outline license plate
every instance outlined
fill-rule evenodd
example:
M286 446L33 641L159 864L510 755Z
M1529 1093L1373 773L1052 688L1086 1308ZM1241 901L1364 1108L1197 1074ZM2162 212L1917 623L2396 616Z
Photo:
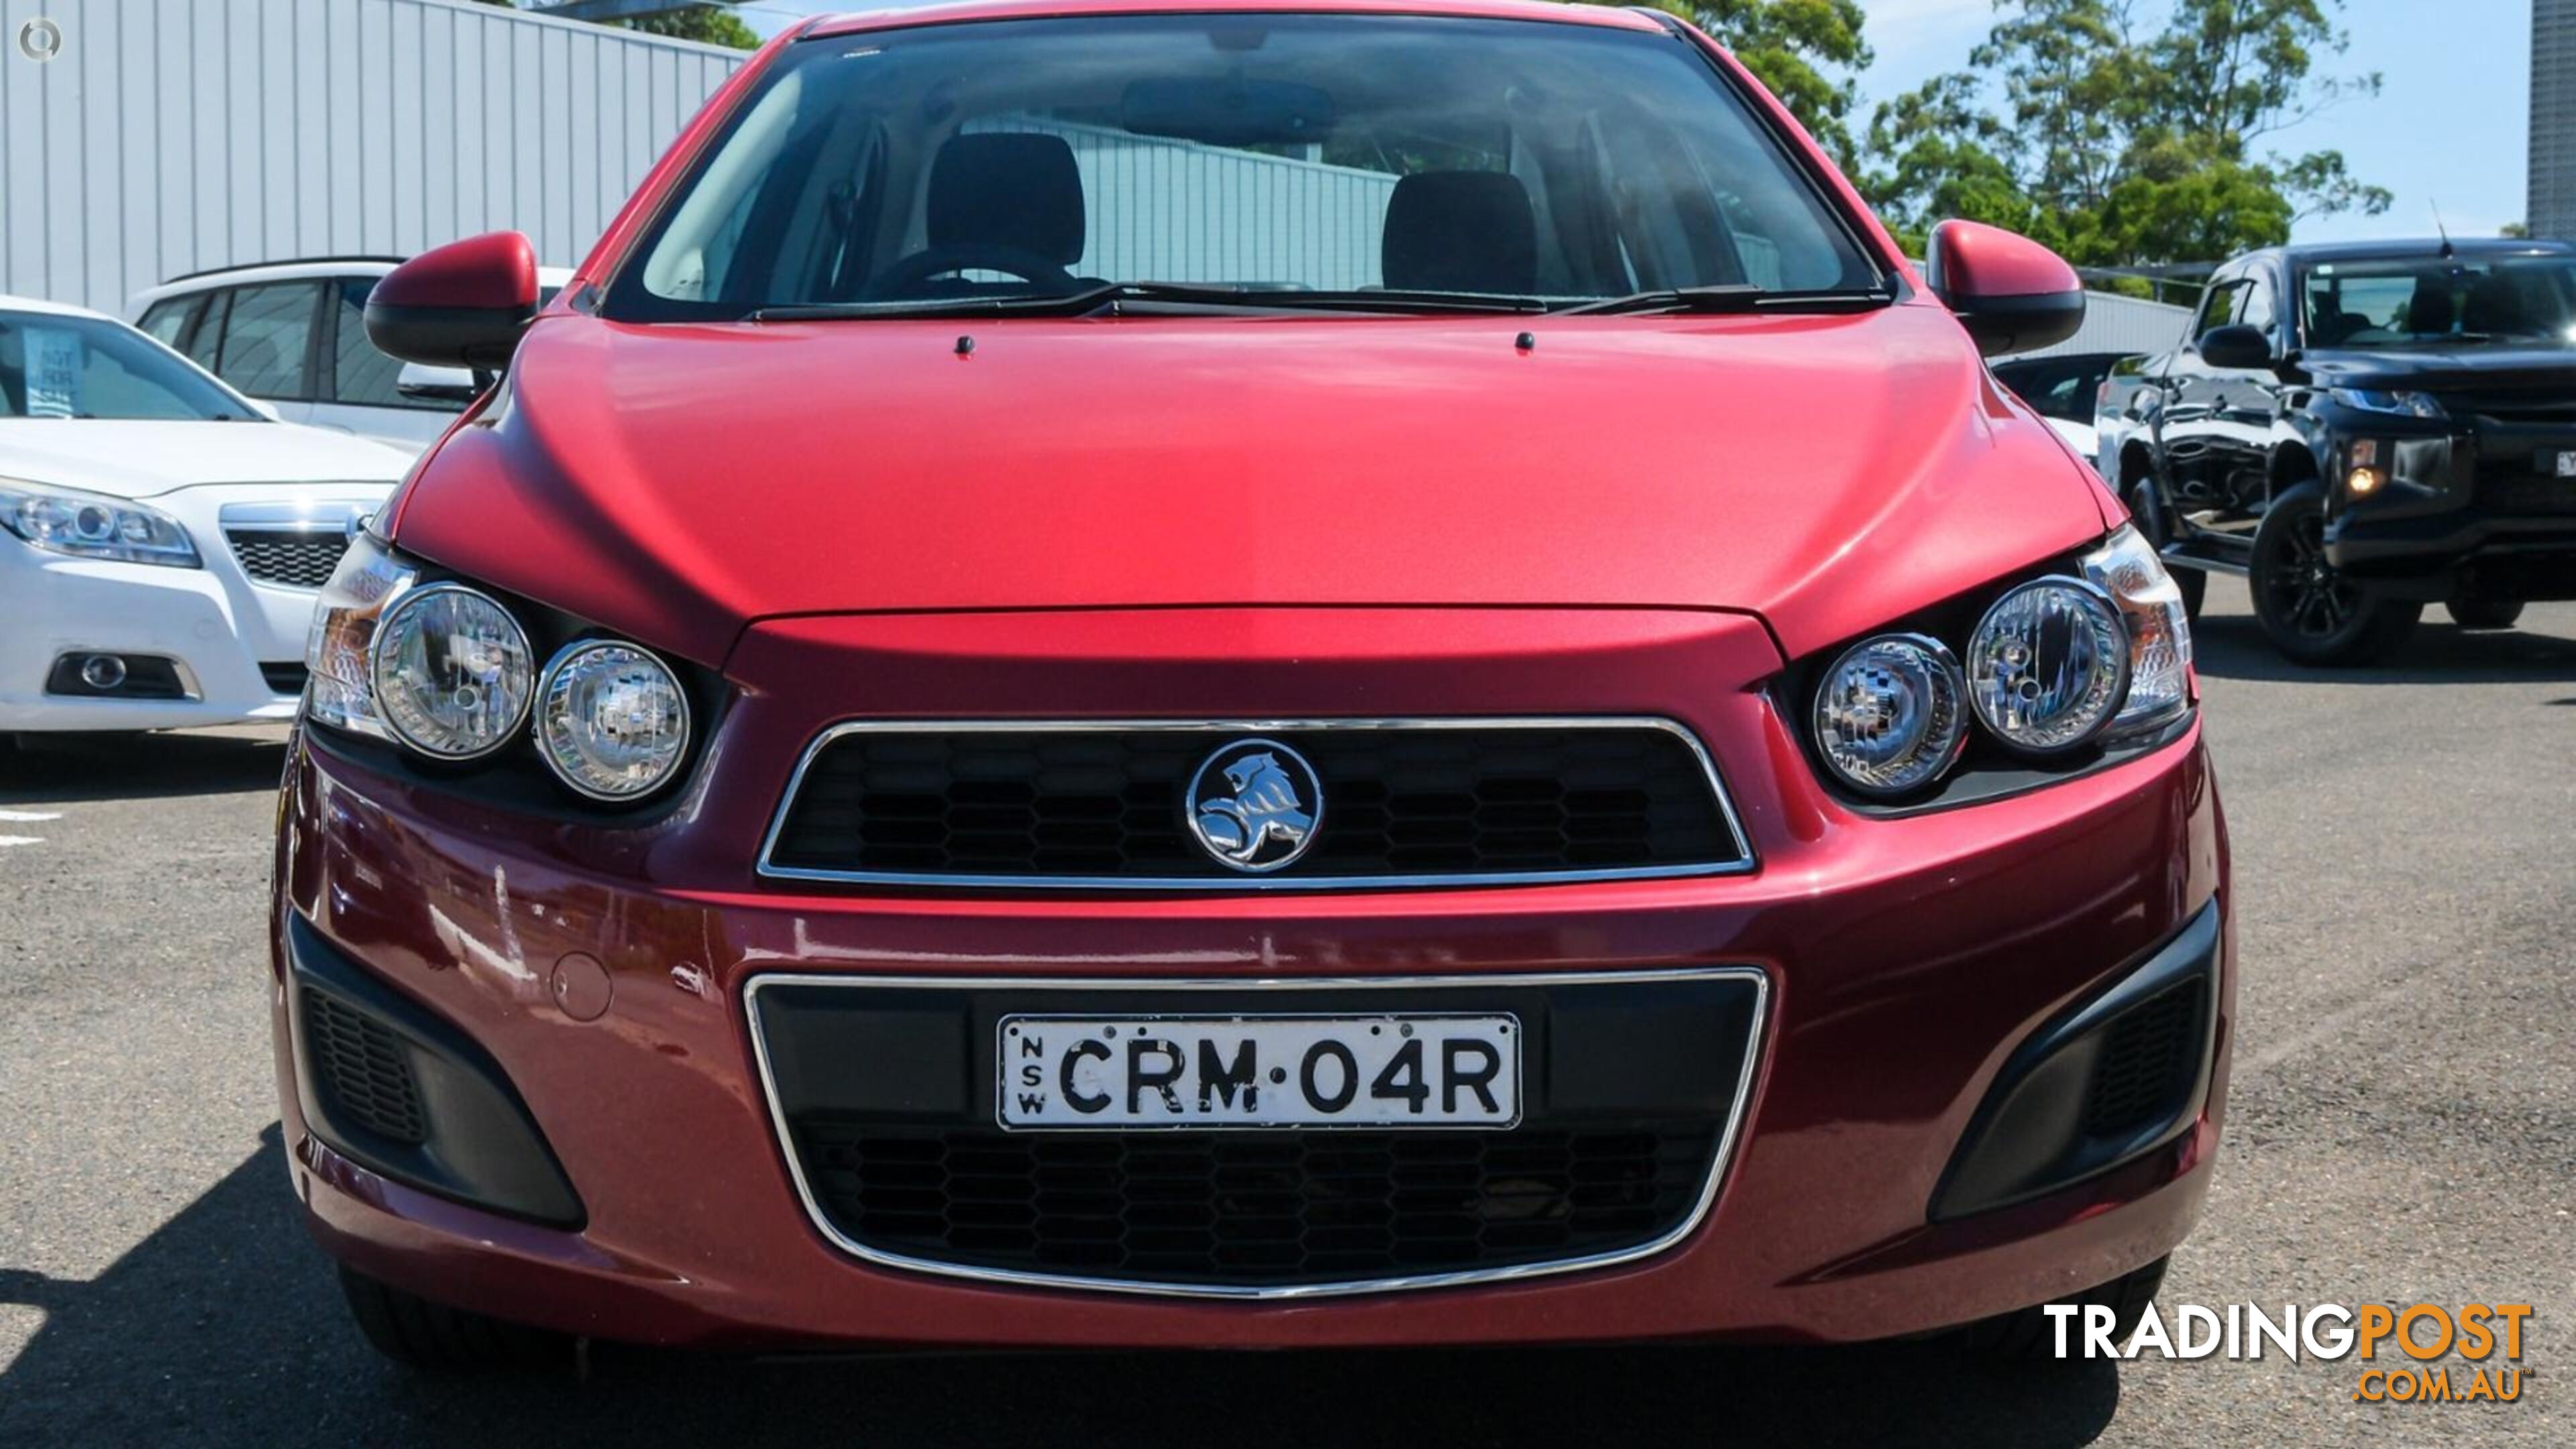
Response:
M999 1025L997 1121L1009 1130L1319 1127L1508 1129L1519 1121L1520 1026L1513 1015L1132 1017L1008 1016Z

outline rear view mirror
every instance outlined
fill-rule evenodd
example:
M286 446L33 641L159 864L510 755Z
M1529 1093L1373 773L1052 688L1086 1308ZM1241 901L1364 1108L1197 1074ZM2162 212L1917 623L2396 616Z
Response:
M506 365L522 330L538 309L539 289L533 246L521 232L496 232L451 243L414 256L378 281L365 304L364 321L369 340L380 351L403 361L450 368L497 370Z
M2210 329L2199 340L2198 349L2204 362L2211 367L2234 370L2259 370L2271 367L2274 361L2269 338L2261 329L2245 324L2229 324Z
M1320 143L1330 135L1335 123L1335 107L1330 94L1316 87L1235 77L1146 79L1129 83L1122 101L1122 126L1133 134L1179 139L1220 146Z
M1955 219L1941 222L1933 229L1927 249L1926 282L1935 295L1955 314L1985 356L2029 351L2066 340L2081 327L2087 302L2080 278L2068 263L2044 245L1998 227Z

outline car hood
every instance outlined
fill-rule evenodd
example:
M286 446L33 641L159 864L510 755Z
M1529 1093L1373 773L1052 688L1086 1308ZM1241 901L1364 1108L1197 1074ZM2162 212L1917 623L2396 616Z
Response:
M2031 413L1997 390L1956 322L1935 306L1911 304L1846 316L1339 319L1221 317L639 326L555 313L530 329L502 397L444 444L394 511L403 548L705 662L718 662L745 625L764 617L858 611L1287 605L1699 607L1760 612L1792 654L1850 636L2098 536L2118 510Z
M2302 355L2301 363L2318 385L2395 390L2455 391L2468 390L2518 391L2551 389L2576 394L2576 348L2564 346L2515 347L2482 345L2446 348L2318 350Z
M401 477L410 460L397 451L343 433L268 421L149 421L72 419L0 420L0 476L130 499L148 498L183 488L211 484L332 482L389 485Z

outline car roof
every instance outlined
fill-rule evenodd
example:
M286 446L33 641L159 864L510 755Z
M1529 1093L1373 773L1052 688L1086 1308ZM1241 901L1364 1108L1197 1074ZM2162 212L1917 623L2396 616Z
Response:
M78 317L115 322L119 320L92 309L30 297L6 294L0 294L0 311L12 311Z
M2447 248L2455 256L2487 257L2517 255L2576 255L2576 245L2556 240L2494 237L2444 238L2438 236L2313 243L2297 243L2250 252L2235 261L2270 258L2297 264L2321 261L2439 258Z
M232 266L185 274L135 294L128 305L135 312L163 298L247 283L355 275L382 275L409 258L389 255L348 255L294 259ZM538 267L540 286L560 287L568 284L574 272L568 267Z
M908 26L997 20L1170 13L1195 14L1238 12L1360 14L1542 20L1642 31L1661 31L1664 21L1641 11L1612 6L1541 3L1537 0L936 0L930 4L824 16L807 27L805 38Z

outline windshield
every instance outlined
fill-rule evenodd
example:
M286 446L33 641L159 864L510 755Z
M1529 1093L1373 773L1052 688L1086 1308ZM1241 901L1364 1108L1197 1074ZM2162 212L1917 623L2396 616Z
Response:
M2473 258L2420 257L2321 262L2306 269L2302 280L2306 345L2319 348L2382 348L2436 345L2567 345L2576 342L2576 256L2522 255Z
M1186 283L1276 306L1364 293L1395 311L1441 298L1604 299L1661 289L1721 287L1782 292L1876 289L1884 283L1817 190L1708 60L1669 35L1574 24L1427 17L1239 14L1051 19L921 27L803 40L781 56L667 205L602 310L625 320L703 319L814 305L967 303L1076 295L1118 282Z
M69 314L0 311L0 419L243 420L253 416L240 400L177 357L127 326L102 319Z

